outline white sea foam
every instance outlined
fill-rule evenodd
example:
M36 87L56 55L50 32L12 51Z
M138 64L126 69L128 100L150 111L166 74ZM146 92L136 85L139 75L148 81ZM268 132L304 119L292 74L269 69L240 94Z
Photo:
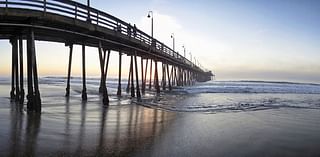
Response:
M309 94L320 94L320 85L318 84L304 84L300 83L282 82L274 82L252 81L211 81L209 82L201 83L197 83L196 86L185 87L181 88L176 88L175 92L176 91L180 92L184 92L192 94L199 93L282 93Z
M174 91L177 95L181 95L181 99L177 100L177 98L170 98L170 93L167 94L168 99L173 99L177 101L175 103L167 102L171 105L156 105L158 107L173 111L194 112L206 112L210 113L223 112L229 112L248 111L281 108L287 107L288 108L297 108L320 109L320 84L308 84L285 82L274 82L252 81L209 81L211 82L198 83L194 86L182 87L176 87Z
M176 87L175 86L172 92L164 92L158 97L153 97L150 91L143 97L143 103L139 103L145 106L164 109L173 111L192 112L206 112L210 113L223 112L245 111L260 110L286 107L297 108L305 108L320 109L320 84L308 84L284 82L243 81L208 81L210 82L198 83L194 86ZM59 93L54 93L51 91L46 94L44 94L52 88L62 89L63 93L66 85L66 77L41 77L39 81L40 83L40 87L44 84L50 86L42 86L42 96L50 96L53 94L57 96L62 95L61 90L53 90ZM87 78L87 91L90 97L99 95L98 91L100 84L100 78ZM71 82L71 88L74 95L78 96L82 90L82 77L72 77ZM118 81L115 77L107 80L107 86L109 95L115 95L117 89ZM0 78L0 84L10 84L10 78ZM127 80L123 78L122 83L122 89L126 88Z

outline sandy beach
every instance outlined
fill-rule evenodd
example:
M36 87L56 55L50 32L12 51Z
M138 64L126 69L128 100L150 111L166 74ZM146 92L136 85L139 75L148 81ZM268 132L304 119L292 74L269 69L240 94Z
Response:
M110 107L103 107L99 95L91 93L87 102L82 102L76 88L69 99L63 97L64 85L41 84L43 106L41 114L27 113L26 106L22 108L14 102L10 102L8 95L9 85L1 83L0 110L0 156L138 156L215 156L320 156L318 148L320 144L320 110L315 108L282 107L265 109L215 112L204 112L200 108L199 112L181 111L175 111L169 110L176 107L160 107L164 104L171 103L193 107L195 103L203 104L200 100L205 98L208 102L213 102L208 95L194 94L188 95L189 99L184 94L164 93L159 97L151 96L146 96L145 101L152 99L159 104L152 107L149 103L137 105L133 99L125 95L119 99L112 94L110 98L111 102ZM229 95L225 95L216 101L222 101ZM233 94L228 97L235 97ZM174 96L176 100L172 100Z

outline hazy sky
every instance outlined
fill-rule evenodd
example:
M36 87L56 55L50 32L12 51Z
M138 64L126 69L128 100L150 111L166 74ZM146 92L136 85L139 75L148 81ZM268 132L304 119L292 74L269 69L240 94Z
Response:
M253 80L276 80L281 81L320 82L320 1L316 0L197 0L156 0L150 1L142 0L138 1L126 0L119 1L91 0L92 6L111 14L132 24L136 24L138 28L150 34L150 19L146 18L149 10L154 11L154 37L171 47L172 45L171 33L174 33L176 41L176 50L183 54L182 44L186 47L187 53L186 57L190 58L189 52L199 60L204 67L215 72L217 79L238 80L248 79ZM63 44L56 44L41 42L37 42L37 54L39 58L39 71L41 75L65 75L67 70L68 50ZM10 68L10 46L8 41L0 41L1 50L0 74L5 75L9 74ZM98 54L96 49L89 48L88 70L89 75L99 75ZM74 69L73 74L80 74L81 67L80 46L75 49ZM113 52L112 57L110 75L117 75L117 53ZM86 0L79 0L79 2L86 3Z

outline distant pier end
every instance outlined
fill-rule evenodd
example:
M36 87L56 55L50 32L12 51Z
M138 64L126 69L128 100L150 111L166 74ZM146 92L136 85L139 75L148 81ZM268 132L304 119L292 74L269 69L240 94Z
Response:
M196 79L198 82L204 82L208 81L213 80L213 78L216 76L211 72L213 71L206 71L208 72L203 72L202 74L197 76Z

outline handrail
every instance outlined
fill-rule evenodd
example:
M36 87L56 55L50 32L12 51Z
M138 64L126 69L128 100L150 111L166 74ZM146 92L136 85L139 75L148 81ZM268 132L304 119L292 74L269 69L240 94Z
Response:
M116 17L99 10L71 0L0 0L0 8L19 8L35 10L42 11L45 15L47 12L70 17L78 20L89 22L91 24L96 25L113 30L124 35L139 41L147 45L151 48L160 53L162 53L174 58L194 68L198 69L203 70L183 56L178 53L174 51L169 47L161 42L153 38L149 35L132 25Z

